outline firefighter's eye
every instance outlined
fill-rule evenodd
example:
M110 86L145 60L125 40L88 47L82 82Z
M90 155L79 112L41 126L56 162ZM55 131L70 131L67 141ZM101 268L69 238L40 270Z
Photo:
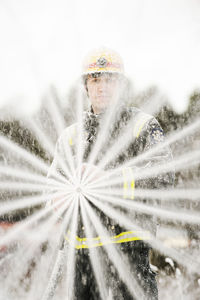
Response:
M96 83L97 82L97 78L91 78L91 80L90 78L88 82L91 83Z
M97 83L99 81L98 78L93 78L89 81L92 83Z

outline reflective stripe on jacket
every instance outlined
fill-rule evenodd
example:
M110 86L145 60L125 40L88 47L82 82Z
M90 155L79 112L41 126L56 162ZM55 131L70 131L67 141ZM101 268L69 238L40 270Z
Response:
M65 236L65 240L71 245L75 247L76 249L91 248L99 247L110 244L118 244L135 241L138 240L149 240L150 238L150 233L147 231L129 231L123 232L117 235L109 237L109 238L102 237L88 238L81 238L77 236L74 239L69 231L68 232Z

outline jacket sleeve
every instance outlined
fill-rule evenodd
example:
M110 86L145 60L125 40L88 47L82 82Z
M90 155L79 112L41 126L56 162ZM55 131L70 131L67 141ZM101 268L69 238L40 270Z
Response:
M174 183L174 171L173 169L165 173L165 168L172 160L172 154L171 149L167 146L162 147L158 150L156 150L156 146L162 144L165 140L163 131L160 125L156 119L152 118L145 127L145 130L141 134L139 138L139 142L141 146L138 155L147 151L155 148L155 151L149 151L149 155L147 155L145 159L135 168L140 168L141 175L146 172L142 172L147 170L146 175L143 179L135 181L135 187L143 189L164 189L169 187L173 187Z
M146 189L163 189L173 187L174 183L174 170L171 170L165 173L161 168L165 166L172 160L172 154L170 149L168 146L160 147L159 151L154 151L154 146L156 150L156 145L161 145L165 140L163 131L159 123L155 118L151 117L144 125L140 133L136 138L134 143L132 149L130 148L129 156L135 151L135 147L137 152L131 156L137 155L137 157L146 153L143 157L138 164L130 166L130 167L123 170L125 180L124 183L124 192L125 198L134 200L144 204L149 205L153 207L159 205L159 199L149 199L140 197L139 200L135 195L137 189L143 190ZM139 213L135 212L134 219L138 221L139 225L144 228L151 228L151 232L155 234L157 229L158 220L156 216L150 215L145 215L145 213Z
M135 133L134 140L132 144L129 148L129 160L133 159L133 157L140 158L141 154L141 159L137 163L132 165L128 168L123 168L122 170L123 182L124 198L134 199L134 193L135 189L163 189L174 185L174 171L173 169L168 172L164 172L164 168L172 159L172 154L169 146L160 147L160 149L156 151L156 146L158 145L162 146L162 144L165 140L163 131L160 125L156 119L151 116L146 116L146 122L143 126L141 131L141 126L138 127L140 131L136 130Z

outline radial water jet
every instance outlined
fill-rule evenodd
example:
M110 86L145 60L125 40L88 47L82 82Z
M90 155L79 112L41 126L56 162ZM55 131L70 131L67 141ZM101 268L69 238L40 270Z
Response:
M74 148L68 138L64 147L64 156L57 159L61 167L56 170L49 170L49 164L28 152L4 137L0 137L1 146L8 154L19 158L15 166L5 164L0 166L0 173L4 180L0 185L0 189L3 193L8 191L13 194L0 210L0 214L9 213L19 209L41 204L40 210L30 217L22 221L1 237L1 246L8 245L16 240L29 235L33 239L38 236L38 242L26 253L27 245L7 257L7 262L14 262L18 266L17 260L24 256L23 265L15 274L15 278L19 279L21 275L26 273L28 265L34 255L34 250L42 249L36 257L36 267L32 269L31 274L29 290L23 294L31 299L60 299L67 293L69 297L73 298L75 286L74 276L76 276L77 240L83 246L94 246L93 239L104 236L106 242L111 233L103 227L101 216L103 214L114 219L114 224L121 224L124 228L129 229L133 227L140 230L134 219L124 213L126 208L129 212L141 213L153 218L159 218L161 229L168 221L172 229L181 226L186 232L185 225L198 226L200 219L198 213L189 207L183 208L178 206L178 201L191 204L193 200L199 203L199 185L193 188L157 189L148 189L136 188L134 192L134 199L123 199L123 193L119 185L123 183L123 177L117 178L113 177L120 172L122 168L140 164L169 145L176 143L189 134L198 130L200 124L198 120L167 137L163 143L144 153L108 170L106 168L120 153L129 143L131 139L131 127L135 120L131 120L123 128L122 132L112 145L108 147L102 156L101 151L109 136L110 123L115 121L114 113L110 111L105 115L104 122L105 127L100 128L99 134L86 161L84 159L84 135L80 134L84 127L83 101L80 94L76 100L76 120L78 124L77 143ZM100 298L112 297L114 292L107 284L105 273L110 262L115 266L120 277L134 297L141 300L142 293L135 280L134 271L126 265L126 256L114 245L100 248L88 248L88 252L100 294ZM174 167L178 170L189 169L199 164L199 152L197 148L189 152L176 156L172 162L152 166L145 170L135 168L134 179L139 180L150 178L166 172L172 171ZM149 243L160 253L174 259L174 268L176 272L176 262L180 269L184 267L190 275L198 271L200 263L197 253L192 249L184 249L168 248L162 240L153 236ZM33 119L24 121L32 131L48 153L53 156L54 146L50 136L46 135L39 123ZM49 109L56 126L56 135L60 134L65 125L63 115L59 116L59 111L54 104ZM3 288L4 298L14 296L9 293L9 289ZM8 274L6 284L12 286L12 276ZM22 292L23 287L16 284L16 294ZM69 243L69 230L74 239ZM54 174L53 178L46 178L47 174ZM18 198L14 193L17 191L22 193ZM38 285L38 296L33 292ZM109 259L108 263L104 260L105 254ZM83 227L80 228L80 218L83 222ZM84 244L86 238L89 237L88 244ZM90 166L94 162L96 169ZM5 264L6 260L0 261L0 263ZM143 203L144 198L148 203ZM43 207L47 201L47 207ZM28 197L29 193L34 195ZM97 157L101 157L97 162Z

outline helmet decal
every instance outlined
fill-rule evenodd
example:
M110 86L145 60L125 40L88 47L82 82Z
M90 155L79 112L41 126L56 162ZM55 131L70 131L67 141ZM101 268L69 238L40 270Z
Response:
M123 62L119 54L116 52L110 49L102 48L104 49L98 49L91 52L86 56L84 61L83 64L83 75L92 74L100 72L101 73L105 72L112 73L118 73L122 74L124 73L124 69Z
M98 67L102 68L107 66L108 62L106 58L105 57L100 57L99 60L98 58L96 63L97 67Z

